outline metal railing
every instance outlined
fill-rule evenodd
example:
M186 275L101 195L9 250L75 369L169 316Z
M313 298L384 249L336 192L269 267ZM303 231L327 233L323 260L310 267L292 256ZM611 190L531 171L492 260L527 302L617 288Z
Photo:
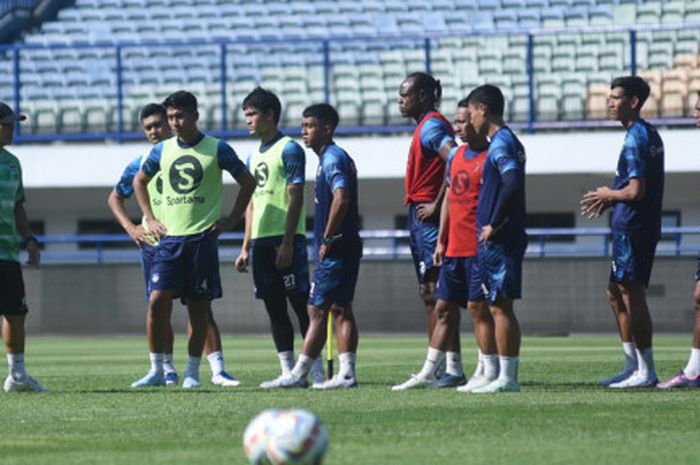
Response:
M218 50L218 74L212 82L218 81L219 93L217 123L216 127L207 128L211 134L220 137L242 137L248 135L246 130L229 125L229 111L232 107L229 98L229 87L239 78L227 63L231 50L268 44L276 46L302 44L319 44L320 63L323 68L323 97L326 102L331 102L333 86L331 70L338 60L334 55L335 47L354 42L359 43L391 42L420 44L424 52L424 68L428 73L433 69L432 58L436 43L445 39L457 37L503 37L520 36L526 38L525 45L526 49L524 67L529 91L526 121L512 123L513 127L533 132L540 129L607 127L615 123L601 119L568 121L538 119L536 108L536 86L537 78L533 62L536 38L549 35L627 33L629 49L629 66L626 70L621 63L620 72L634 74L638 72L637 45L637 35L643 31L700 30L700 23L687 24L671 24L550 29L517 29L455 33L430 33L422 35L387 35L313 38L283 37L276 39L263 38L252 40L239 40L145 41L117 43L30 45L0 45L0 53L10 57L12 68L12 97L14 109L21 112L23 102L22 89L21 56L24 51L51 50L109 49L113 51L114 61L111 67L114 79L113 98L116 123L113 129L103 131L30 134L23 131L20 124L16 125L15 143L21 142L110 140L123 141L143 138L142 134L125 126L125 86L124 81L125 51L145 48L187 48L194 51L213 47ZM392 133L410 131L412 126L404 124L354 125L344 125L337 130L342 134ZM665 125L692 125L692 118L674 117L651 119L655 123ZM294 134L299 130L290 127L289 133Z
M125 234L92 234L88 235L50 235L38 236L39 241L46 247L41 260L47 264L81 263L86 264L130 263L139 261L139 254L136 246L130 247L132 240ZM525 255L530 258L573 257L610 257L610 228L532 228L527 230L530 241ZM411 258L408 243L408 230L368 230L360 232L364 245L364 259L402 260ZM700 236L700 227L666 227L662 229L662 239L657 247L657 255L674 256L696 255L700 249L700 241L685 240L688 236ZM243 232L234 232L221 234L220 258L224 261L230 261L237 257L243 237ZM76 247L72 250L54 250L54 245L88 245L95 248L81 249ZM574 238L574 240L560 242L563 237ZM115 244L124 245L120 248L109 248ZM313 235L307 232L307 237L311 242ZM592 241L580 240L594 238Z

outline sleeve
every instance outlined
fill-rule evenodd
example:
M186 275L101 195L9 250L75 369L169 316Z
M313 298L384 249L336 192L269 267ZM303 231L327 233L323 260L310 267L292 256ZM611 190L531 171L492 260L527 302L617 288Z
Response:
M141 161L141 157L137 157L128 164L115 187L114 191L122 198L130 198L133 194L133 180L140 169Z
M446 183L446 184L449 189L450 185L450 175L452 163L453 159L457 152L458 148L458 146L454 146L450 151L448 155L448 158L445 171Z
M21 165L18 162L19 182L17 190L15 197L15 204L20 203L24 203L25 201L25 195L23 185L23 177Z
M449 141L454 141L447 124L438 118L430 118L422 127L420 137L422 146L428 149L436 155L439 154L440 149Z
M646 171L646 164L641 154L648 152L648 142L644 136L634 126L626 135L623 150L623 157L625 158L627 165L627 178L644 178Z
M516 149L501 141L493 141L489 150L489 155L492 159L502 178L508 171L517 171L521 169L517 158Z
M152 148L147 158L141 166L141 171L142 171L149 176L152 177L160 171L160 163L162 152L163 147L163 143L161 142Z
M288 185L303 185L305 182L305 151L299 144L293 141L289 141L284 147L282 156L285 172L286 181Z
M223 141L219 141L217 152L217 157L219 165L222 169L227 171L235 178L239 176L246 168L246 167L237 155L232 147L222 140Z
M246 168L250 171L251 166L252 154L249 154L246 160Z
M507 212L510 211L510 206L518 192L522 189L520 176L513 170L510 170L502 176L502 182L500 191L496 200L495 206L491 220L489 224L498 230L507 219Z
M326 183L330 186L331 193L337 189L340 188L348 189L348 168L346 163L344 163L339 155L335 153L328 153L324 156L323 169Z

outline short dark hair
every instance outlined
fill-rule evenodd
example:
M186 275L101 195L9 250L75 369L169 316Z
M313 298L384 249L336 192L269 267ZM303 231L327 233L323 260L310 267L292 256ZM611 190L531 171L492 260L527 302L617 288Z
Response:
M460 108L464 108L468 107L469 101L468 97L465 97L459 101L457 106Z
M156 103L149 103L142 108L140 112L140 121L142 122L149 117L155 115L160 115L163 119L167 119L167 116L165 108L163 105Z
M275 124L279 123L281 112L281 104L279 99L276 94L268 90L258 86L245 97L242 103L242 107L245 111L246 108L255 108L264 112L272 111Z
M431 99L432 103L439 102L442 96L442 86L439 80L424 72L415 72L408 75L406 79L414 79L414 85L413 89L416 91L423 90Z
M611 84L611 89L618 87L622 88L626 97L636 96L640 103L639 107L641 108L650 95L650 86L645 80L638 76L621 76L614 79Z
M187 91L181 90L171 94L163 101L162 105L165 109L170 108L175 108L195 112L198 110L197 101L195 95Z
M339 122L339 116L334 107L329 104L323 103L318 103L310 106L304 109L302 116L306 118L313 117L326 124L330 124L334 131Z
M499 87L491 84L484 84L477 87L470 92L466 99L468 104L475 105L484 104L488 109L486 113L492 117L501 118L503 117L505 103L503 94Z

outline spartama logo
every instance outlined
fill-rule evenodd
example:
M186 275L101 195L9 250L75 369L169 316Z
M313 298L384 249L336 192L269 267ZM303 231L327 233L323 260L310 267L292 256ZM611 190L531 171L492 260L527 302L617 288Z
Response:
M465 194L469 186L469 173L465 170L459 170L454 176L451 182L451 188L452 192L456 195L461 195Z
M193 191L199 187L203 179L203 169L201 164L193 155L185 155L178 158L172 165L169 173L170 183L174 191L180 194L187 194Z
M258 187L264 187L267 182L269 175L269 168L265 162L260 162L255 168L255 173L254 173L256 181Z
M156 189L158 193L162 195L163 193L163 184L162 173L159 171L156 176Z

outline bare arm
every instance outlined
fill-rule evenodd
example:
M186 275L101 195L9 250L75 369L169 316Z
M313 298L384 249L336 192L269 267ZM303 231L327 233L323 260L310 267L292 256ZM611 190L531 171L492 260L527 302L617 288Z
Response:
M160 221L156 219L151 208L150 201L150 197L147 188L148 183L151 181L152 177L140 170L136 175L133 182L134 193L135 193L139 206L145 218L149 231L159 237L163 236L167 233L167 229L165 227Z
M445 193L445 198L442 203L440 215L439 230L438 239L435 252L433 258L435 266L440 266L446 249L449 227L449 189Z
M27 264L38 267L40 264L40 251L36 239L33 239L33 235L29 225L29 222L23 202L16 202L13 213L18 234L19 234L26 243L26 248L29 255Z
M235 179L241 187L233 207L229 215L215 224L213 232L217 235L223 231L233 228L243 216L246 212L256 185L255 180L248 170L242 170Z
M591 219L598 218L608 208L615 202L634 202L642 200L645 195L645 181L641 178L632 178L627 186L622 189L615 190L605 186L598 187L596 190L587 192L581 201L581 214Z
M323 260L325 256L334 242L340 239L341 235L336 233L343 220L347 210L349 201L348 198L347 189L338 187L333 192L333 198L330 209L329 216L324 233L324 238L332 238L333 242L329 244L322 243L319 252L319 259Z
M253 214L253 209L254 207L251 199L246 209L245 216L245 229L244 238L240 253L235 262L236 269L240 272L247 272L247 268L249 261L249 253L251 246L251 237Z
M107 202L110 209L118 222L125 231L139 247L142 243L148 243L142 227L133 223L126 210L124 203L125 199L114 191L112 191L109 196Z
M287 193L290 198L290 202L287 214L285 229L285 233L281 244L277 251L276 264L276 269L283 269L288 267L292 264L293 248L293 240L300 220L300 216L303 205L303 200L304 188L303 184L291 184L287 186Z

